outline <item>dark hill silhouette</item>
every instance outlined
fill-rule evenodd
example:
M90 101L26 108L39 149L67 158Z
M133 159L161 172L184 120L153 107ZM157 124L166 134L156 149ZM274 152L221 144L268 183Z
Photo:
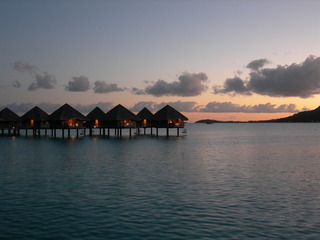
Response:
M283 118L270 120L264 121L262 122L320 122L320 105L319 107L313 110L309 111L300 112L291 116Z
M202 119L204 120L199 120L194 123L204 123L209 124L221 122L222 121L219 121L211 119Z

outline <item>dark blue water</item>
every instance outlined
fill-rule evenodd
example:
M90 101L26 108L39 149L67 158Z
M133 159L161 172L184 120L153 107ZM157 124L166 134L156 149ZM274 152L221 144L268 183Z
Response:
M121 139L114 137L87 137L76 139L55 139L48 137L0 137L1 154L0 159L0 239L320 239L320 124L237 124L189 124L187 136L175 137L135 136L131 138L125 136Z

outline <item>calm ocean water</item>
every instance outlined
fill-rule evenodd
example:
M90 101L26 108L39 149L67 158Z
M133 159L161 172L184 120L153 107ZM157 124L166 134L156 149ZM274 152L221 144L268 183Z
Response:
M320 124L266 123L244 124L238 123L210 124L187 124L188 132L186 136L176 137L135 136L119 139L115 137L88 137L76 139L54 139L50 137L0 137L1 154L0 161L0 239L320 239Z

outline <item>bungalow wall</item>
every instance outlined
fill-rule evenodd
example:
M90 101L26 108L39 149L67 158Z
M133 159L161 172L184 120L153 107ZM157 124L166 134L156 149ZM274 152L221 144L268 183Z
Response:
M70 120L56 121L49 121L50 128L81 128L85 127L85 122L77 119L68 119Z
M138 120L137 125L142 128L153 127L154 125L154 121L149 120L145 119L141 120L143 121L139 121Z
M35 121L31 119L29 120L22 121L21 126L23 128L37 128L35 129L44 128L49 128L49 124L48 122L40 121Z
M185 126L185 122L181 119L178 119L174 120L159 121L155 121L154 126L154 127L161 128L183 128Z
M103 127L108 128L136 128L137 126L137 125L136 121L132 120L122 120L120 121L109 121L105 122L105 123Z

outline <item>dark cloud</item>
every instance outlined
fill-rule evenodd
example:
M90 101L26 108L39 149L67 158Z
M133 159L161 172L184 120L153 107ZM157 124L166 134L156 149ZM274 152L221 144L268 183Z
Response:
M269 63L271 63L266 59L257 59L259 60L254 60L249 63L246 67L254 71L257 71L265 65Z
M95 93L107 93L123 91L126 89L124 88L119 88L118 85L113 83L109 84L104 81L95 81L93 89Z
M158 107L157 109L157 104L154 102L150 101L150 102L143 101L141 102L136 103L133 107L130 108L130 111L134 112L138 112L142 110L145 106L149 111L153 112L157 111Z
M41 74L35 73L35 82L31 83L28 89L29 91L33 91L39 89L39 88L44 89L53 89L57 83L55 76L46 72L45 72Z
M180 96L185 97L192 96L196 96L207 90L207 86L205 84L208 79L205 73L185 73L179 76L178 80L171 83L169 83L163 80L159 80L153 84L147 87L143 91L136 88L132 89L132 92L139 95L144 94L152 95L157 97L166 96Z
M215 87L213 89L213 93L243 94L245 89L246 94L253 93L275 97L296 97L307 98L320 93L320 58L316 58L315 56L309 56L305 61L300 64L295 64L280 66L280 65L275 68L265 68L254 71L251 65L252 70L250 74L247 82L239 78L231 80L227 79L223 88ZM238 84L232 85L235 81ZM256 63L254 66L260 65Z
M184 112L199 112L201 107L196 102L190 101L182 102L184 101L177 101L175 102L163 102L157 105L158 110L159 110L165 106L168 105L172 106L174 108L179 111Z
M99 102L95 104L90 104L86 105L84 104L80 104L72 105L73 107L79 111L84 114L88 114L90 112L95 108L98 107L105 112L106 112L114 107L113 103L109 102Z
M240 78L236 76L237 77L232 78L228 78L224 83L224 84L223 88L216 86L213 87L213 90L215 94L222 93L235 93L243 95L252 95L252 94L246 86L244 81Z
M168 104L173 107L179 111L184 112L201 112L224 113L234 112L239 113L294 113L302 110L298 110L295 104L283 104L278 106L274 104L268 103L264 104L248 105L242 105L236 104L229 102L210 102L205 106L199 105L195 102L181 102L183 101L169 102L156 103L151 101L149 102L139 102L129 109L134 112L138 112L146 106L150 111L154 113L162 108ZM0 110L6 107L19 114L23 114L31 109L35 106L39 107L49 114L60 108L64 104L42 103L38 104L28 103L22 103L20 104L14 103L6 105L0 105ZM79 111L84 114L86 114L93 110L96 107L100 107L105 113L114 107L114 104L110 102L100 102L93 104L69 104ZM310 110L303 107L303 111Z
M39 69L35 66L22 61L18 61L16 62L15 62L13 66L14 70L18 71L19 72L26 72L33 73L33 72L38 70Z
M303 98L309 97L315 94L320 94L320 58L316 58L313 56L309 56L303 63L299 64L293 64L289 66L279 66L273 69L262 69L258 72L252 72L250 75L250 80L247 85L250 90L258 94L279 97L288 97L295 96Z
M134 87L134 88L131 89L131 92L137 95L145 95L146 94L144 90L140 89Z
M283 104L278 106L270 103L253 105L242 105L236 104L229 102L209 102L205 107L200 110L202 112L213 112L218 113L231 112L252 113L278 113L287 112L292 113L300 111L297 109L295 104Z
M163 102L158 104L154 102L139 102L137 103L132 107L129 109L134 112L138 112L144 108L145 107L154 113L162 108L167 105L169 105L176 109L177 110L183 112L199 112L200 108L200 106L195 102L189 101L185 102L179 101L175 101L177 102Z
M12 86L15 88L20 88L21 87L21 83L17 80L15 80L14 82L13 80Z
M65 88L67 91L78 92L84 92L90 89L90 83L88 78L84 76L79 76L81 77L73 77L73 80L70 80Z
M28 103L19 103L21 104L15 103L11 103L13 104L4 105L0 105L0 110L1 110L6 107L17 113L23 114L25 113L34 107L37 106L49 114L50 114L62 106L63 104L43 103L38 104ZM95 107L99 107L105 112L113 108L114 107L113 103L109 102L97 102L99 103L86 105L84 104L69 104L73 107L79 111L84 114L86 114L93 110Z
M33 91L39 89L53 89L57 83L56 76L47 72L39 72L39 69L35 66L25 62L21 61L18 61L14 63L13 68L15 70L19 72L26 72L30 74L35 81L30 84L28 88L29 91ZM21 85L19 81L14 81L12 85L13 87L17 88L21 87Z

